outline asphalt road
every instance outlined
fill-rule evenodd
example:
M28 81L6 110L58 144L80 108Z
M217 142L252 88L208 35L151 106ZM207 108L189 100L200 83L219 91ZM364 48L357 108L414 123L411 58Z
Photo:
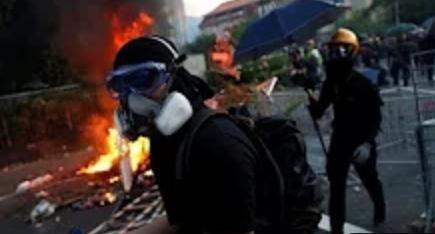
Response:
M37 225L33 225L25 221L30 211L29 212L30 207L19 212L14 216L4 220L0 220L1 233L14 234L69 234L74 228L79 229L86 233L91 230L109 217L113 209L112 205L107 207L99 207L89 210L77 211L67 208L57 212L56 214L42 223Z
M372 227L372 205L368 196L364 188L358 186L358 181L354 179L350 181L347 193L347 222L353 225L374 232L401 233L410 232L409 225L418 218L423 209L423 202L420 172L420 168L415 150L411 147L402 146L392 149L388 149L381 152L378 166L381 179L383 182L388 205L388 219L385 225L379 228ZM5 219L0 220L0 227L2 227L2 233L15 234L29 233L42 234L57 234L68 233L73 228L78 228L84 231L89 231L103 221L108 218L114 206L103 207L99 207L88 210L80 211L75 211L69 208L65 208L59 211L53 216L40 225L32 225L25 222L33 205L29 205L19 210L14 214ZM315 137L308 137L307 142L310 154L310 160L317 171L322 171L322 163L324 163L324 157L322 153ZM318 233L328 233L328 226L326 222L326 229L323 224L323 229Z
M418 219L424 208L422 184L420 166L416 149L412 146L411 142L404 142L381 149L378 166L380 177L383 183L387 202L387 222L382 227L374 228L372 224L372 204L364 188L359 185L357 177L352 175L347 192L347 222L355 227L374 232L399 233L406 233L411 231L410 224L414 221ZM90 230L109 217L112 210L113 206L98 208L82 211L74 211L68 208L65 208L59 211L52 217L48 219L41 225L32 225L25 222L34 204L29 204L7 217L0 220L1 233L16 234L30 233L43 234L57 234L68 233L73 228L78 228L86 232ZM323 154L318 140L312 131L308 131L306 140L308 148L310 162L317 172L324 173L324 168L325 158ZM323 222L323 230L319 230L319 233L328 233L327 222ZM325 133L324 139L328 142L328 138Z

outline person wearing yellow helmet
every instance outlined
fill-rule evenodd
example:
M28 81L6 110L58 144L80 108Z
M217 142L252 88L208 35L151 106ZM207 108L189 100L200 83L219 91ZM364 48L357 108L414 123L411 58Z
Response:
M335 34L334 34L329 43L330 46L347 46L352 54L352 55L356 55L357 54L360 47L359 40L356 34L352 31L348 29L344 28L339 28Z
M340 28L332 37L328 45L328 54L326 64L326 80L322 86L319 99L310 94L310 104L309 108L313 118L318 119L322 116L327 108L332 105L334 113L333 131L330 146L327 155L327 171L330 184L330 196L329 207L332 233L337 234L343 233L343 227L345 220L345 204L346 182L350 165L353 164L375 205L374 224L379 224L385 222L385 203L382 185L379 179L376 167L377 155L375 138L379 131L382 117L381 112L382 101L377 88L372 82L354 69L354 63L360 47L358 39L355 33L348 29Z

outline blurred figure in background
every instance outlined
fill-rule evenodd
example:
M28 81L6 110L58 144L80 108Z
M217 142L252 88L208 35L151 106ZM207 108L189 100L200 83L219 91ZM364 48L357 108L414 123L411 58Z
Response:
M418 50L417 44L409 39L406 34L402 34L399 38L396 46L393 51L393 61L391 71L392 76L394 81L394 85L399 86L399 79L402 78L404 86L409 86L410 71L411 61L410 55Z
M427 73L427 79L429 83L430 86L433 86L434 80L434 70L435 62L434 58L435 52L431 52L423 56L423 66L424 66ZM423 51L427 51L434 50L435 48L435 27L434 25L434 29L430 30L428 34L424 39L420 41L419 46L420 50Z
M376 84L380 86L387 85L388 83L386 79L387 74L387 70L381 65L381 58L380 60L381 49L380 44L377 43L375 37L370 37L365 43L361 43L360 53L361 61L363 67L362 72L371 78Z
M305 54L305 58L307 66L307 74L308 78L312 80L314 83L318 84L321 82L323 74L323 59L315 41L313 40L309 40L306 47Z

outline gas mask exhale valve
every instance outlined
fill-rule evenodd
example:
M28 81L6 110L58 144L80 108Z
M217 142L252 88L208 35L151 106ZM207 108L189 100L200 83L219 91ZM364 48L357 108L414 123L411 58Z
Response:
M172 92L165 98L161 104L158 102L139 94L132 93L128 97L127 111L120 109L116 110L114 116L118 131L130 140L134 140L141 136L145 136L149 135L151 130L155 129L165 136L170 136L176 132L190 119L193 114L193 109L187 98L182 94L178 92Z

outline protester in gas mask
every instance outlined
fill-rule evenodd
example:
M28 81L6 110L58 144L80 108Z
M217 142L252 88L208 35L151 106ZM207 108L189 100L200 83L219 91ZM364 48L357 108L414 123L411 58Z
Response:
M309 108L315 120L320 118L331 104L334 112L333 132L327 159L327 171L330 183L330 201L329 205L331 220L332 233L337 234L343 233L343 227L345 220L345 203L346 181L350 165L353 164L374 203L374 224L379 224L385 222L385 204L382 186L376 168L377 156L375 138L380 130L382 101L375 85L370 80L354 70L353 65L360 46L357 37L352 31L345 29L339 29L332 38L329 44L328 60L326 64L327 78L321 90L319 100L311 95Z
M220 233L237 234L247 234L251 233L262 234L279 233L277 225L279 212L267 212L279 198L270 196L274 192L267 187L271 184L268 180L269 173L262 176L257 172L267 165L258 161L257 153L252 143L237 125L224 114L214 114L204 105L204 101L215 95L202 80L192 75L180 65L184 56L180 56L175 46L167 39L155 36L138 38L126 44L116 56L112 73L107 79L107 87L119 102L119 107L115 114L116 125L126 138L133 140L142 135L150 137L151 143L151 163L166 209L168 220L162 219L136 232L149 234L156 233L208 234ZM258 193L259 188L266 192Z

